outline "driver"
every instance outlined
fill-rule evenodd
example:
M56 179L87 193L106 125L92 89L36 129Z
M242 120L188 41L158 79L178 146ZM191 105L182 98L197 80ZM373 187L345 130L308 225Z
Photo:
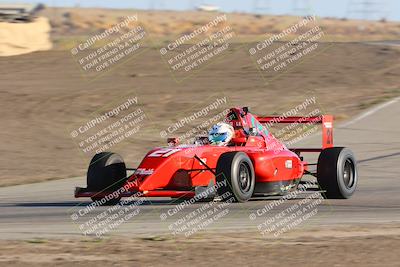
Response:
M230 124L223 122L219 122L212 127L209 132L208 138L211 145L224 146L228 145L234 135L234 129Z

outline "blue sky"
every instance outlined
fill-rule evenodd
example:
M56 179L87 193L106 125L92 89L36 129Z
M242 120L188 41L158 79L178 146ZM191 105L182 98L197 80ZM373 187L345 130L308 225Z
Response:
M115 0L111 1L103 0L41 0L41 2L50 6L74 6L78 4L82 7L98 7L148 9L154 7L158 9L185 10L201 4L212 4L220 7L222 11L230 12L234 11L241 12L254 12L257 1L259 6L270 6L263 10L259 10L258 13L285 14L292 14L296 13L301 14L299 10L295 11L295 1L300 6L309 10L318 16L344 18L342 17L357 18L378 19L385 17L389 20L395 20L400 21L400 0L301 0L233 0L155 0ZM15 2L34 3L39 2L34 0L10 1L5 0L0 2ZM360 4L362 2L372 2L375 3L367 7Z

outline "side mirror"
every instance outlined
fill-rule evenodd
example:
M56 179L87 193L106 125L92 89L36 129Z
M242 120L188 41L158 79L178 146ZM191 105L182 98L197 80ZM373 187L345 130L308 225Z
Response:
M252 136L257 136L258 134L257 129L253 127L251 128L249 128L249 135Z
M174 137L170 138L167 139L168 146L175 146L179 144L179 142L178 138Z
M200 137L196 137L195 142L196 145L208 145L209 143L208 137L206 136L198 136Z

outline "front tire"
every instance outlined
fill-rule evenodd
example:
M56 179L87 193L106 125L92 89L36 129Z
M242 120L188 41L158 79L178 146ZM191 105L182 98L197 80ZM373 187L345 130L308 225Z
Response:
M87 186L89 190L94 191L109 191L111 192L119 189L125 184L127 175L126 168L125 164L121 156L115 153L107 152L103 152L95 155L92 159L89 166L87 174ZM105 202L104 205L113 205L119 203L121 197L119 196L111 199ZM94 196L90 198L94 201L99 201L103 198Z
M218 196L222 197L222 201L227 201L233 197L234 202L246 202L252 197L255 185L255 174L252 162L246 153L242 152L228 152L221 155L217 162L216 175L216 179L217 185L222 185L217 187Z
M356 190L358 179L358 175L356 163L356 160L353 153L350 149L343 147L331 147L323 150L319 155L317 169L317 180L322 190L326 190L325 197L331 199L346 199L351 197Z

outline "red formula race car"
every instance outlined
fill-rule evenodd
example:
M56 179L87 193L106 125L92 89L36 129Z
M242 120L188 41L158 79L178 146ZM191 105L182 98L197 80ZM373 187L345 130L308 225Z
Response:
M355 157L350 149L343 147L333 147L333 118L330 114L312 117L259 117L251 114L246 106L242 108L232 108L227 115L226 122L233 126L234 136L226 146L209 145L207 137L198 137L194 145L179 145L176 139L168 138L169 147L158 147L148 152L138 167L134 169L127 168L122 158L118 154L107 152L96 154L89 165L87 176L87 188L76 188L74 197L89 197L100 204L108 204L117 203L121 198L130 196L211 199L215 196L230 196L237 202L243 202L258 196L283 195L297 188L304 174L312 175L318 179L319 190L323 191L326 198L349 198L356 189L358 177ZM322 148L299 148L289 149L272 135L263 124L272 122L285 123L293 123L322 124ZM318 163L310 164L303 160L302 154L310 152L319 153ZM316 164L316 172L311 172L308 167ZM127 175L127 171L133 171L132 175Z

